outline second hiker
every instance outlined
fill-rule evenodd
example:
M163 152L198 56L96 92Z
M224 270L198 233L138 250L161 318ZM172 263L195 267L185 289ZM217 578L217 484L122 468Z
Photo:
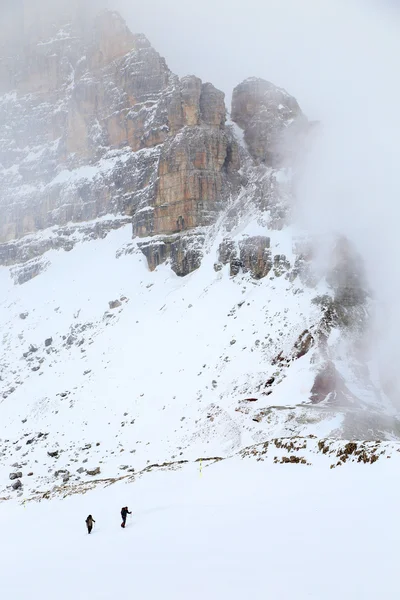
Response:
M93 515L89 515L85 521L87 526L88 534L90 534L92 530L93 524L95 521L92 516Z
M122 520L121 527L124 528L126 523L127 514L133 514L129 511L128 507L123 507L121 510L121 514Z

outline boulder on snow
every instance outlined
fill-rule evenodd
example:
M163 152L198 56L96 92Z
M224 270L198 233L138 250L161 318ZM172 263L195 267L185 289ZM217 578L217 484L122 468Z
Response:
M45 347L49 347L52 344L53 340L51 337L49 339L48 337L45 341Z
M59 469L61 470L57 470L54 475L56 476L54 477L59 477L61 474L64 478L64 476L69 475L69 471L66 469Z
M88 470L86 471L87 475L94 476L100 474L100 467L98 467L93 470Z
M22 483L19 478L17 481L16 479L12 485L13 490L17 490L22 488Z
M15 473L10 473L9 475L9 479L13 481L14 480L18 479L22 477L22 472L17 472Z
M109 301L109 307L110 309L114 309L119 307L123 304L118 300L113 300L115 301Z

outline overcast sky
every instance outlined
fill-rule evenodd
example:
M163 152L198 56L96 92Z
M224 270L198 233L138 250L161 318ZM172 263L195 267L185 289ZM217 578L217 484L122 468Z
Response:
M108 0L113 5L119 7L133 31L145 33L159 52L165 56L171 69L180 75L195 74L221 88L227 93L229 102L232 87L248 76L260 76L286 88L296 96L312 118L322 116L326 84L330 93L336 78L338 85L349 83L356 74L353 69L365 71L370 61L371 77L375 69L380 69L379 58L374 60L375 44L385 25L390 23L388 11L398 3L381 0L365 0L358 2L350 0L204 0L197 2L182 0L149 0L137 2L133 0ZM370 8L374 3L377 9Z

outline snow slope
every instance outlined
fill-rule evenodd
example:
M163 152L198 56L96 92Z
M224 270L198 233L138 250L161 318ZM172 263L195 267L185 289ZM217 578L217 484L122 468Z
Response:
M11 441L24 438L9 450L15 463L15 447L22 445L19 455L29 461L32 449L39 453L41 462L49 461L45 449L35 444L25 445L38 432L50 432L49 444L66 451L66 465L70 460L69 448L101 442L101 446L88 455L91 462L107 457L107 475L134 458L135 466L167 459L186 451L195 457L205 452L216 454L236 449L246 444L246 431L238 424L240 413L234 413L238 400L268 376L268 358L274 354L284 332L289 345L307 325L309 297L284 295L284 289L291 285L282 280L260 284L248 278L233 281L226 269L216 274L212 267L212 253L199 270L185 278L179 278L165 265L150 273L143 254L115 256L118 250L130 241L130 226L111 233L106 239L77 245L70 253L51 251L45 256L51 264L45 272L22 286L14 286L6 268L1 270L4 299L1 305L3 343L2 372L8 376L3 389L17 388L0 404L0 418ZM299 392L306 401L310 380L307 358L298 367ZM109 311L109 301L126 297L118 308ZM279 402L292 402L290 391L285 390ZM46 349L45 340L50 338L53 343ZM36 472L30 461L27 470ZM62 456L56 467L64 466ZM38 350L29 353L31 345Z
M3 295L0 305L0 318L3 341L0 357L3 397L0 409L2 432L0 443L0 488L4 497L10 495L10 472L22 472L24 491L49 489L64 479L73 482L89 477L85 471L100 468L101 477L115 477L148 464L181 459L193 460L201 456L226 456L246 446L272 437L313 434L319 437L337 436L347 410L328 406L314 407L308 401L316 370L309 352L279 372L272 359L281 351L289 353L302 332L317 323L321 310L310 301L327 289L323 281L314 289L273 274L257 282L248 275L229 277L229 265L216 273L213 267L222 234L216 227L200 269L181 279L165 264L150 273L144 256L131 241L131 226L125 226L96 241L78 243L70 252L51 250L45 254L48 269L22 286L14 285L8 268L0 268L0 283ZM287 251L293 244L293 229L272 232L261 230L271 236L273 252ZM272 395L261 393L269 377L275 378ZM250 225L238 232L239 239L250 234ZM109 302L118 300L117 307L110 309Z
M381 460L372 465L348 464L339 469L330 470L321 457L312 468L302 465L278 465L235 458L204 468L200 478L199 467L191 465L181 471L150 474L129 485L121 484L59 501L20 504L0 503L0 589L4 598L8 594L17 600L49 600L56 596L58 600L106 600L128 597L173 600L267 598L278 600L331 600L357 598L394 600L398 598L397 565L399 487L394 476L399 464L398 454L391 460ZM120 527L120 507L127 504L133 512L124 531ZM90 512L97 522L91 535L87 535L84 520Z

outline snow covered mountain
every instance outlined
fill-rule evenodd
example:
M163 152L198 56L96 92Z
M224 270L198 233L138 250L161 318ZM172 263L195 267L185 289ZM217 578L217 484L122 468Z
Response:
M0 146L1 378L0 495L43 493L60 484L64 489L100 478L110 480L145 469L148 465L227 456L271 439L295 436L350 439L398 439L399 425L395 408L383 391L367 347L371 302L360 261L346 239L316 240L295 226L291 215L299 153L306 152L310 134L319 126L309 122L292 96L264 80L249 78L234 89L231 112L227 117L223 92L193 76L178 79L143 35L133 35L118 14L104 11L92 21L72 14L63 23L44 22L39 39L27 38L23 50L5 44L0 67L0 122L4 124Z

